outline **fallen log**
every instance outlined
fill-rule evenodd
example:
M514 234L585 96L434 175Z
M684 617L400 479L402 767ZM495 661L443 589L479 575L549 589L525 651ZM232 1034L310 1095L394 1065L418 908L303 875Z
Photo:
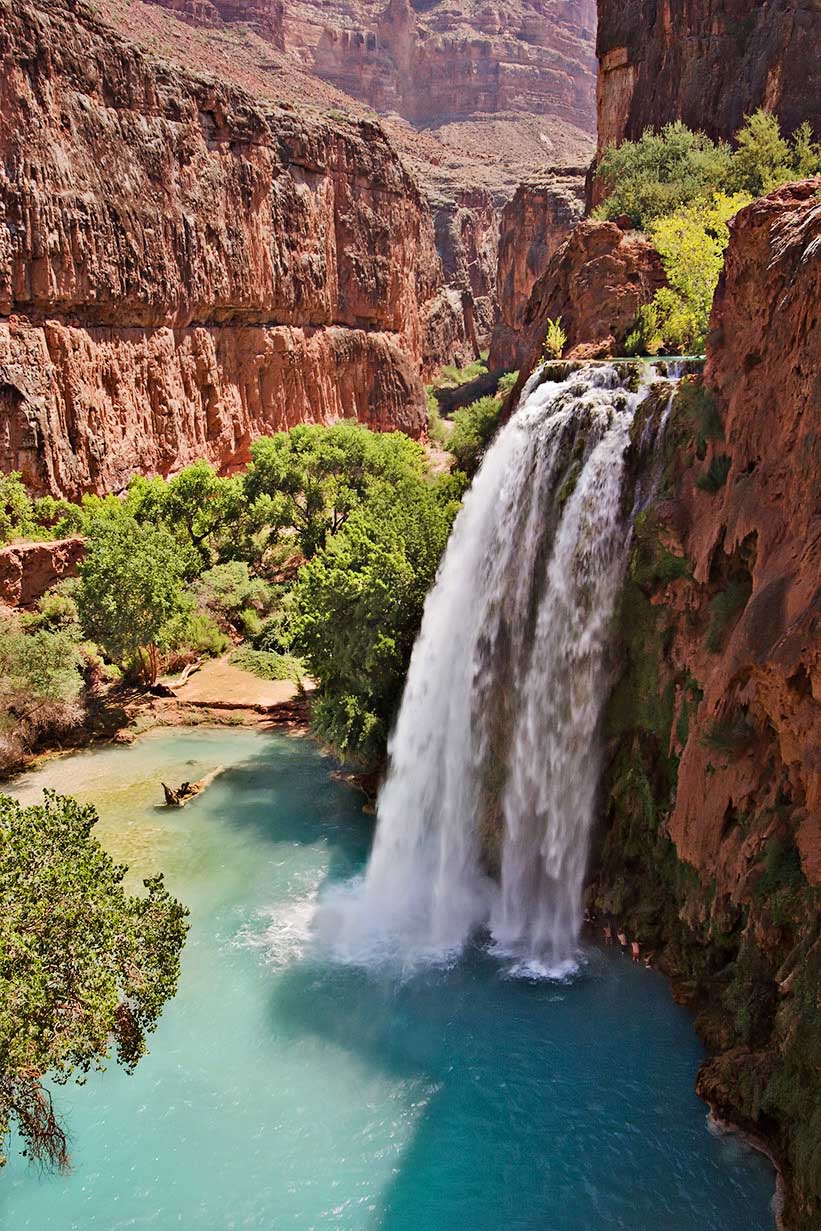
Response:
M195 782L184 782L177 788L173 788L162 782L166 806L173 807L183 807L207 788L224 769L222 765Z

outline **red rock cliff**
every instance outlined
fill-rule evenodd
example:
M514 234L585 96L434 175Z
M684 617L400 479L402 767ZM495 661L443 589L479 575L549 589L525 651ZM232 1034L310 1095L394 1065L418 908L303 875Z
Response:
M497 272L497 288L499 319L494 328L488 361L492 370L518 369L526 357L522 335L529 299L534 286L548 266L552 257L582 216L584 200L584 172L566 174L559 172L519 186L514 196L505 206L501 214Z
M778 115L789 132L807 118L821 135L821 6L814 0L599 0L597 46L599 65L597 100L599 150L618 141L638 138L646 127L656 128L676 118L715 137L728 138L741 126L745 114L762 105Z
M574 227L550 259L545 271L535 283L521 317L522 323L516 342L521 363L519 388L540 357L549 321L560 319L567 336L566 357L575 358L607 357L619 353L619 347L642 305L649 303L666 280L659 254L640 233L623 231L616 223L585 220Z
M423 305L437 294L442 279L427 206L377 124L336 123L258 104L240 90L200 79L148 58L69 0L2 5L0 109L0 467L21 470L36 489L67 493L120 489L136 471L167 473L202 455L225 467L244 461L252 437L304 420L354 415L376 426L421 432L426 408L417 370L423 351Z
M617 658L623 667L607 723L612 757L604 789L607 816L593 890L598 904L628 926L677 980L679 995L696 1009L698 1027L714 1055L699 1074L698 1088L720 1114L768 1140L784 1172L788 1198L784 1225L802 1230L821 1225L817 1111L821 1046L821 687L821 491L821 179L785 187L741 211L734 221L722 279L715 298L704 383L683 388L669 418L660 499L637 520Z

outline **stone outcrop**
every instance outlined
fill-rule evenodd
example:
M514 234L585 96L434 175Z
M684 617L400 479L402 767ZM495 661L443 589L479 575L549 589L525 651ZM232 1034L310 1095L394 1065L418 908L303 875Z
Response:
M584 203L584 170L551 173L538 180L522 184L502 211L499 227L496 291L499 307L499 318L493 330L489 361L492 370L513 370L521 365L525 357L522 351L522 335L528 304L533 287L547 268L553 255L582 218Z
M135 472L168 473L201 455L224 467L244 461L252 437L302 421L356 415L376 427L400 427L417 436L425 426L425 403L418 372L424 354L436 351L425 339L426 305L440 294L442 279L428 206L377 123L324 120L257 103L241 91L152 61L70 0L2 3L0 107L0 467L22 470L35 489L71 494L121 488Z
M640 233L623 231L616 223L587 220L576 225L551 258L545 271L535 284L524 312L518 345L522 359L519 387L540 357L549 320L560 319L567 336L566 358L600 358L615 355L636 318L639 308L652 300L656 292L666 281L659 254Z
M676 118L717 138L728 138L742 125L745 114L762 106L776 113L789 132L807 118L821 135L821 10L816 0L632 0L599 0L597 46L599 65L597 110L599 150L622 139L637 139L646 127L656 128Z
M821 202L818 180L788 186L740 211L733 223L725 267L714 303L704 380L683 385L670 414L657 502L638 518L616 658L622 670L609 713L610 765L605 782L606 818L592 895L597 905L625 922L675 978L678 994L697 1011L697 1026L714 1054L699 1076L699 1089L722 1116L766 1139L782 1168L789 1192L785 1226L815 1228L821 1219L817 1116L821 1043L821 665L821 371Z
M15 544L0 548L0 603L24 607L32 605L49 589L60 581L77 575L77 567L85 553L85 540L78 536L53 541Z

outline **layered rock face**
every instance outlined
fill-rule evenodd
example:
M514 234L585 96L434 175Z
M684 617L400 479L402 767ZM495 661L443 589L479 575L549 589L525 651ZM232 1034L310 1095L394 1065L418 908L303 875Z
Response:
M815 0L644 0L599 0L597 47L600 68L597 89L599 151L610 144L639 137L644 129L678 119L717 138L728 138L742 125L745 115L761 105L777 114L789 132L807 118L821 134L821 9Z
M270 41L279 49L284 50L284 0L151 0L155 3L198 25L215 26L239 21L251 24L262 36Z
M491 370L512 370L520 367L526 356L522 337L529 299L534 286L548 266L552 257L582 217L584 205L584 174L581 169L574 172L552 174L542 179L520 185L512 199L506 204L501 215L496 284L500 316L493 331L489 360Z
M821 1042L821 628L821 369L821 202L818 180L786 187L743 210L734 221L725 267L714 304L704 384L683 386L670 415L658 500L638 519L616 658L623 667L608 719L611 759L605 785L607 816L593 891L597 904L627 923L677 981L678 993L698 1011L697 1026L715 1054L699 1075L699 1090L723 1116L764 1137L775 1151L788 1185L787 1227L810 1228L821 1220L818 1116Z
M397 427L417 435L424 429L425 407L419 376L426 305L440 293L441 274L428 207L377 124L311 120L286 108L263 108L238 89L204 81L146 57L65 0L2 6L0 102L0 467L21 470L34 488L67 494L120 489L134 472L167 473L202 455L224 468L245 460L252 437L297 423L353 414L376 427Z
M520 386L540 357L549 320L560 319L567 336L566 358L601 358L616 354L640 307L652 300L656 292L666 281L659 254L639 233L622 231L616 223L587 220L576 225L550 259L546 270L536 282L523 313L517 343L521 363Z
M564 4L546 0L528 7L510 0L493 6L411 4L409 0L388 0L379 4L350 0L329 5L307 0L285 6L285 48L320 77L381 113L396 112L420 126L459 122L481 113L523 112L554 117L590 133L595 125L593 44L596 20L595 0L568 0Z

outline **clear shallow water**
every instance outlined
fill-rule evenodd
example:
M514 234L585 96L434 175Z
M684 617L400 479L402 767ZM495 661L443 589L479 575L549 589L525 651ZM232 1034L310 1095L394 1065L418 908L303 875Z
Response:
M168 1009L135 1076L112 1069L58 1095L71 1129L74 1170L69 1177L40 1176L14 1152L0 1182L0 1226L9 1231L122 1231L137 1228L213 1231L341 1228L354 1231L654 1231L772 1231L772 1172L766 1161L735 1140L712 1135L692 1083L702 1054L688 1015L671 1002L665 980L616 956L592 951L584 974L568 985L513 979L505 965L476 949L453 968L425 971L404 982L312 957L308 940L314 898L321 885L358 873L367 855L371 829L355 795L329 778L330 765L308 741L222 730L161 733L136 744L58 760L15 786L15 795L32 798L43 784L96 801L104 819L97 832L110 850L140 874L163 868L170 886L193 910L180 994ZM160 781L191 779L220 763L230 768L203 796L181 812L156 809Z

